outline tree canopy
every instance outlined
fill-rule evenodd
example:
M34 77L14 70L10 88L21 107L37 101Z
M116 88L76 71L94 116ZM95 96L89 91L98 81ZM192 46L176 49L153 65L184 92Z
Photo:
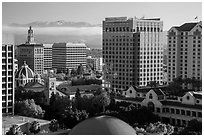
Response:
M30 117L38 118L42 118L44 114L44 112L40 106L35 104L35 101L32 99L28 99L26 100L17 102L16 104L15 102L15 114L17 114Z

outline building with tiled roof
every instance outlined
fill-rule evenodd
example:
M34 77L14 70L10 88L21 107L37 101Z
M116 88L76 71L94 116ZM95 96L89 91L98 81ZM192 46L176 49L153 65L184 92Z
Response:
M128 90L123 92L124 97L117 97L116 96L115 101L120 102L127 102L133 104L135 104L137 108L144 106L148 107L152 112L160 117L161 121L169 123L173 125L182 126L186 126L189 121L193 119L197 119L198 121L202 121L202 96L201 92L187 92L181 96L177 96L176 98L172 99L169 98L164 92L161 88L146 88L138 90L136 87L131 86Z

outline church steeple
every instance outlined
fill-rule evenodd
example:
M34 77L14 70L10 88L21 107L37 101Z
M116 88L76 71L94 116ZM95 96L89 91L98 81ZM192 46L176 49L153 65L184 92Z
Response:
M31 26L30 25L28 32L27 40L26 44L35 44L34 39L33 31Z

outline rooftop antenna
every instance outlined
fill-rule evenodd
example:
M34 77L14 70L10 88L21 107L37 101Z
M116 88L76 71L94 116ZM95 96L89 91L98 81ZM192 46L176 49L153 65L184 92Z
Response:
M195 15L194 20L198 21L198 16L196 16Z

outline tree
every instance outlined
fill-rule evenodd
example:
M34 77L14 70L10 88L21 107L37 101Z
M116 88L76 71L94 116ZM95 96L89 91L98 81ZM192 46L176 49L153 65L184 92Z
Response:
M28 100L26 100L17 102L15 105L15 113L21 115L31 117L38 118L42 118L44 114L44 112L40 106L35 104L35 101L32 99Z
M23 135L23 133L18 125L12 125L12 127L10 127L9 131L5 134L7 135Z
M74 76L78 75L77 74L77 71L73 68L71 71L71 75Z
M53 119L53 121L52 119L49 125L49 127L50 131L55 132L58 130L59 126L59 124L57 120Z
M167 125L160 122L157 122L153 124L151 123L144 129L145 128L140 128L136 127L135 129L137 134L146 134L144 135L149 134L147 135L151 134L149 135L153 134L156 135L154 134L161 135L169 135L173 133L174 131L174 127L169 124Z
M77 99L81 98L81 96L79 88L77 88L77 90L75 94L75 99Z
M194 119L190 121L189 120L188 125L185 130L187 131L198 132L202 132L202 123L195 119Z
M84 110L81 111L76 109L77 110L73 110L70 108L71 109L67 109L65 116L66 118L63 120L65 125L69 128L73 128L75 125L84 120L88 118L89 114Z
M79 75L83 75L84 71L83 65L81 64L80 64L77 69L77 74Z
M30 132L35 134L39 133L41 128L39 122L37 121L33 121L31 124L30 128L29 129Z
M57 121L60 122L64 116L66 109L71 107L71 102L69 98L70 97L65 96L67 97L63 97L58 94L55 94L53 93L50 100L50 105L49 105L47 110L45 112L45 116L44 118L48 120L55 119L59 120Z
M110 98L108 94L106 93L108 92L103 92L99 95L95 96L94 103L96 105L100 107L102 107L102 112L105 112L105 107L107 107L110 103Z

